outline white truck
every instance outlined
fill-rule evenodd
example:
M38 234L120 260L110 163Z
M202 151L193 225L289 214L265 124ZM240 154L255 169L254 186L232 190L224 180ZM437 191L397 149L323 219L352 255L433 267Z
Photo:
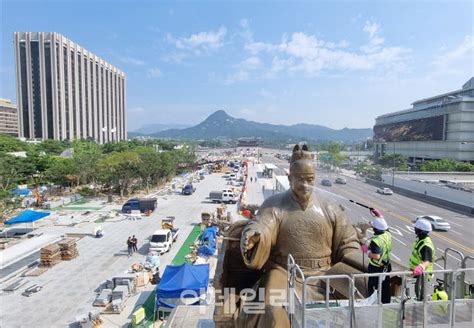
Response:
M153 234L150 239L149 246L149 251L155 251L161 254L168 252L171 248L172 244L176 241L179 233L179 228L175 229L162 229L156 230Z
M209 198L212 202L217 203L226 203L233 204L237 203L238 199L238 197L232 192L228 190L224 190L226 191L213 191L209 194Z

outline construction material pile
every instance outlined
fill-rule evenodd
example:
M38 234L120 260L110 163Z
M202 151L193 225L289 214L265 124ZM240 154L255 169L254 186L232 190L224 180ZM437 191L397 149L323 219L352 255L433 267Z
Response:
M61 252L61 256L62 260L71 260L77 257L78 256L78 252L76 246L76 240L72 238L67 238L62 240L58 242Z
M61 261L61 250L58 244L51 244L41 248L40 253L40 266L43 267L51 267L57 264L57 263Z

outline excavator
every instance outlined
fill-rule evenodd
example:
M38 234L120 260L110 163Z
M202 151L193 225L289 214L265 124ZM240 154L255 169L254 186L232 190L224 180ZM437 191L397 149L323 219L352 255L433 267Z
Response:
M34 206L40 208L42 208L44 204L45 200L45 196L43 195L42 195L41 191L40 191L38 186L36 186L33 190L33 194L35 198L35 201Z

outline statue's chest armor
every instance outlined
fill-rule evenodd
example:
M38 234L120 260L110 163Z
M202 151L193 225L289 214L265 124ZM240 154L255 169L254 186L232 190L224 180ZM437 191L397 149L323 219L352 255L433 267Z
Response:
M278 245L284 250L297 256L310 257L321 251L321 247L328 246L328 234L332 235L327 219L321 215L312 211L299 211L295 212L289 213L283 219L281 223L278 239Z

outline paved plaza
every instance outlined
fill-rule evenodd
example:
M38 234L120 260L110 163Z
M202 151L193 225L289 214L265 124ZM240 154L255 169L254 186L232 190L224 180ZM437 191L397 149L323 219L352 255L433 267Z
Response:
M167 264L169 264L192 229L194 223L199 223L201 211L215 211L216 205L207 200L210 191L223 189L226 185L222 174L211 174L196 185L196 192L190 196L175 194L158 197L158 207L151 216L136 220L123 219L112 222L95 223L94 221L82 223L80 227L56 226L46 226L39 228L35 232L52 233L59 235L80 229L91 234L95 226L101 225L105 233L104 238L95 238L86 235L77 242L79 257L71 261L63 261L37 277L24 277L29 282L13 293L4 293L0 295L0 322L2 327L67 327L78 317L83 316L93 309L92 303L98 289L104 281L119 273L127 271L133 262L142 262L148 251L147 240L154 231L160 228L161 217L176 216L176 224L181 230L177 244L173 245L172 250L162 256L160 268L162 273ZM127 307L121 315L106 317L105 327L117 327L125 324L126 320L130 321L130 315L135 308L143 303L154 286L148 285L143 291L128 300ZM138 252L128 257L126 241L128 237L134 234L139 239ZM43 289L29 297L22 296L21 291L34 284L43 285ZM234 214L236 209L234 204L226 209Z

